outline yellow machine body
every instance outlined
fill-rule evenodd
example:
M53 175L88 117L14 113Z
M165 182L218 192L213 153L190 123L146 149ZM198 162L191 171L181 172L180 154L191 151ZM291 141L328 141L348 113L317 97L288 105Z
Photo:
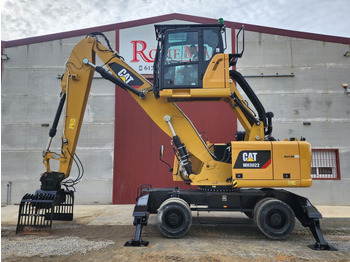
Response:
M180 198L180 189L154 189L142 187L134 213L135 237L131 244L141 245L140 237L142 226L147 224L148 212L162 214L167 207L171 210L176 206L176 211L167 213L168 219L157 219L171 222L171 232L166 236L179 237L189 229L191 218L190 204L206 206L208 211L226 210L241 211L250 216L255 212L255 203L259 204L261 197L270 198L269 188L292 187L311 187L311 147L309 143L295 139L277 141L272 135L272 112L267 112L243 76L233 68L243 53L226 54L223 39L225 28L223 24L207 25L162 25L155 25L158 43L154 64L154 85L128 65L120 55L112 49L108 40L102 33L96 32L90 34L74 47L65 65L65 71L61 81L61 89L60 102L50 131L47 145L43 152L43 160L46 170L41 176L41 188L31 195L25 195L21 201L17 229L18 233L29 227L47 228L52 226L52 220L73 220L73 210L75 186L83 176L83 166L75 153L94 74L98 73L105 79L124 89L138 104L159 128L169 136L175 155L175 159L172 174L173 180L196 186L201 190L187 190L188 197ZM224 102L231 108L244 130L236 132L236 141L221 141L214 143L204 140L191 121L176 102L219 101ZM292 205L299 214L304 208L303 203L314 213L305 199L284 191L275 190L277 198L300 204L296 206ZM60 153L51 151L51 143L56 133L61 114L63 124ZM260 220L275 223L291 214L288 210L275 219L275 213ZM73 162L77 164L79 173L76 179L67 179L70 175ZM60 161L58 171L51 170L50 160ZM178 215L180 203L189 215ZM310 217L308 211L301 218L301 222ZM288 229L280 237L284 237L289 234ZM100 42L101 37L105 40L106 46ZM102 66L96 65L96 61L102 61ZM173 235L174 224L178 231ZM263 188L261 190L240 188ZM163 228L163 222L157 225ZM188 221L180 218L189 217ZM213 194L205 193L210 190ZM245 95L241 95L241 89Z
M67 104L64 115L64 124L61 153L57 154L47 150L43 160L48 173L52 172L49 163L50 159L61 161L58 174L63 174L65 179L69 176L87 102L94 72L100 67L92 66L95 62L95 54L101 59L108 71L107 78L113 77L119 81L121 86L133 97L151 119L168 135L173 138L181 138L181 143L186 147L187 157L186 161L191 163L191 169L184 170L184 161L177 156L174 162L173 181L184 181L191 185L216 187L221 186L237 188L250 187L306 187L311 185L310 171L311 167L311 155L310 144L303 141L266 141L266 124L263 119L256 119L253 112L241 95L236 86L236 82L230 70L230 54L217 53L208 61L202 79L201 86L194 88L164 88L159 91L159 97L154 95L155 90L152 84L134 70L117 55L99 42L96 37L88 36L75 46L66 65L66 71L61 83L62 93L67 95ZM231 159L222 162L213 148L220 148L220 144L213 144L203 139L190 120L177 105L175 101L222 101L227 103L231 108L245 130L242 141L227 141L230 148ZM269 160L265 163L259 162L266 152ZM189 61L182 67L191 66Z
M261 142L232 142L232 181L237 180L237 187L259 187L263 185L263 187L306 187L311 186L312 181L310 177L311 153L310 144L306 142L292 141L265 141Z

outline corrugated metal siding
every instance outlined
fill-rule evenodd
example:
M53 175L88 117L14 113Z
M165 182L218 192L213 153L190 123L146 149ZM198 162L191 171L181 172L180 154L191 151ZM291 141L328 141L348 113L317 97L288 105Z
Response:
M136 193L137 187L143 184L150 184L154 187L171 187L175 186L167 166L159 161L159 149L162 144L165 146L164 159L172 165L174 156L170 144L170 138L154 124L152 120L147 116L139 105L124 91L117 87L116 92L115 119L115 137L114 160L113 199L113 204L126 204L135 203ZM199 102L195 103L180 103L179 105L192 121L199 132L205 131L210 142L228 142L235 139L233 138L237 128L237 120L232 111L226 103L222 102ZM184 188L188 186L179 182L175 185Z

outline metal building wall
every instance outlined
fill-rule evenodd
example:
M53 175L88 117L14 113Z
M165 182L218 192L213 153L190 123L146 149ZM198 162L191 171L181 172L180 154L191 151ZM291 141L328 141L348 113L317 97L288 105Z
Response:
M311 188L294 190L303 195L308 197L316 204L349 205L349 178L350 148L348 136L350 113L350 97L343 93L341 83L349 83L350 58L342 55L349 50L350 39L315 35L247 25L245 53L236 68L245 75L267 110L275 112L274 125L274 137L279 138L305 136L314 148L339 148L341 173L342 179L338 181L315 181ZM144 183L150 183L154 186L170 186L174 185L165 165L158 160L158 151L161 144L166 146L165 159L172 164L173 158L168 137L161 132L126 93L103 79L94 79L77 150L85 168L85 177L77 187L76 199L78 204L134 203L136 187ZM2 61L2 86L1 90L2 108L2 146L1 184L2 204L6 203L8 190L10 186L11 194L10 204L17 203L26 192L33 192L40 186L39 177L44 170L41 153L47 141L49 128L42 124L51 124L57 107L60 88L60 82L56 77L64 72L64 64L72 48L91 29L87 29L82 32L68 32L52 39L51 36L42 36L39 41L29 41L1 48L11 59ZM191 108L186 104L181 105L200 131L205 130L210 141L215 142L224 142L233 139L236 123L233 119L231 111L223 104L214 109L205 104L197 104ZM207 19L176 14L166 16L106 26L92 30L106 32L114 47L118 39L115 30L144 24L177 19L195 22L214 22ZM228 27L239 28L239 24L227 22ZM311 122L310 126L303 126L304 121Z
M72 49L80 40L84 38L86 33L82 32L80 36L70 38L66 36L59 40L44 41L28 43L30 39L23 41L25 44L14 42L15 46L6 46L3 51L10 58L2 63L1 112L2 116L1 131L1 149L2 153L1 166L1 188L2 204L6 203L8 191L11 195L10 204L19 203L24 193L33 193L40 188L40 176L45 170L42 160L42 152L47 143L48 133L54 118L58 105L61 89L59 77L64 71L64 65ZM76 152L84 165L85 171L84 179L77 186L76 202L82 204L89 204L96 203L105 204L112 203L112 187L114 136L114 103L115 85L100 79L95 79L93 83ZM63 129L59 129L51 149L56 152L60 152L60 139ZM112 43L110 44L115 45L115 31L105 32ZM57 170L58 162L51 160L52 170ZM77 169L73 166L71 175L73 179L77 175Z

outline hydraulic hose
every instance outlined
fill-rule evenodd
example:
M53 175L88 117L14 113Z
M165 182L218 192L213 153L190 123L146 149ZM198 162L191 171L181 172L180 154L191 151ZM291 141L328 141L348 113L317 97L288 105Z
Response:
M249 99L252 103L257 111L259 118L259 120L263 122L264 126L266 126L267 125L266 120L266 115L265 110L263 106L258 98L250 86L245 79L240 73L235 70L230 70L230 74L231 78L237 82L248 97Z

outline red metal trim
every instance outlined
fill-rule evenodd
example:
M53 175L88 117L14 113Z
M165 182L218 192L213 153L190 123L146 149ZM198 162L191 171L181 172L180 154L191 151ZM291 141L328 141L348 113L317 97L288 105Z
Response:
M231 28L233 27L229 28L231 29L231 50L232 48L231 53L235 53L236 48L236 44L235 41L236 43L235 35L236 37L235 28Z
M163 15L154 17L136 20L115 24L119 29L123 29L133 27L139 26L147 24L152 24L166 21L171 20L181 20L190 22L203 23L211 24L212 23L217 23L216 19L205 18L197 16L193 16L176 13L172 13L172 14Z
M113 173L112 192L112 204L116 204L117 202L116 195L117 197L117 192L116 192L118 184L117 185L116 171L115 173L116 167L116 155L115 153L117 149L117 142L116 144L117 138L116 140L117 134L116 122L116 118L115 116L114 127L114 137L113 160ZM115 86L115 111L114 115L116 116L117 106L117 86Z
M117 29L115 31L115 41L116 41L115 45L115 49L119 54L120 48L120 31L121 30Z
M116 159L116 151L118 146L117 145L117 125L116 121L117 107L117 89L119 88L116 84L115 86L115 112L114 133L114 137L113 164L113 177L112 196L112 204L117 204L117 186L118 186L116 174L116 164L117 166ZM121 30L117 29L115 31L115 49L119 54L120 44L120 31Z
M1 41L1 54L3 54L4 47L5 49L7 46L7 42L5 41Z
M9 41L5 41L7 47L12 47L37 43L56 40L73 37L82 36L94 31L100 31L104 32L144 25L149 24L163 22L169 20L181 20L190 22L205 23L217 23L217 19L213 19L196 16L187 15L175 13L165 15L148 18L113 24L95 27L88 28L53 34L28 38ZM248 24L245 24L245 30L250 31L259 32L269 34L273 34L298 38L338 43L345 44L350 44L350 38L324 35L303 32L267 27ZM226 21L225 23L227 27L239 29L243 23L241 23Z
M332 149L318 148L316 149L312 149L312 151L326 151L324 152L334 151L336 156L336 163L337 177L335 178L311 178L314 180L341 180L340 166L339 153L339 149L336 148Z
M268 34L271 34L283 36L298 38L313 40L321 41L338 43L345 44L350 44L350 38L344 37L326 35L320 34L303 32L284 29L275 28L255 25L233 22L226 21L224 25L238 29L240 28L242 24L244 24L245 28L246 31L250 31Z
M31 44L37 43L57 40L67 38L87 35L93 31L100 31L102 32L118 30L148 24L163 22L169 20L182 20L191 22L204 23L217 23L217 20L200 17L186 15L175 13L165 15L148 18L130 21L101 26L82 29L65 32L40 36L21 39L16 40L6 41L7 47L12 47Z
M340 165L339 150L340 149L335 149L336 154L337 170L337 176L338 180L341 180Z
M235 29L237 28L234 28L230 27L231 31L231 53L234 54L236 49L236 34ZM236 70L236 66L232 66L232 69L235 70Z

